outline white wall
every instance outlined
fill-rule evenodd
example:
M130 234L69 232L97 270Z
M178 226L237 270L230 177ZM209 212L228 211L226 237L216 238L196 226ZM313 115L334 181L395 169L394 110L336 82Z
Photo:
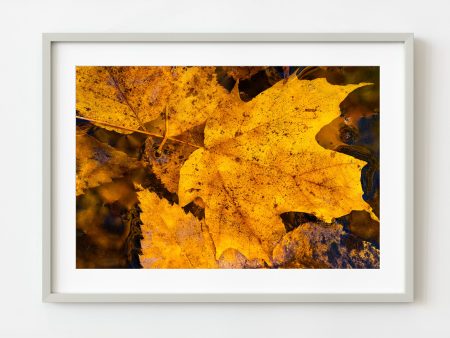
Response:
M375 1L348 0L268 1L223 0L155 1L80 0L70 1L2 1L0 5L0 34L2 45L0 53L0 102L1 120L0 213L1 217L0 246L2 270L0 274L0 337L125 337L141 335L148 337L276 337L280 336L329 337L449 337L450 265L448 257L450 226L447 215L450 200L449 155L450 37L450 2L444 0L412 1L379 0ZM416 36L416 167L416 251L416 301L412 304L209 304L156 305L145 304L41 304L41 32L215 32L414 32Z

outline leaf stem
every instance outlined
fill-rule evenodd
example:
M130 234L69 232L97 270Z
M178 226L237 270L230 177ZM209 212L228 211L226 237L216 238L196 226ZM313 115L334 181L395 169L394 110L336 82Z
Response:
M76 115L77 119L105 125L114 128L124 130L126 131L139 133L155 137L173 141L174 142L185 144L189 145L196 148L200 148L201 146L185 141L170 137L165 137L165 136L143 130L141 130L130 128L119 126L102 121L90 118L88 118Z

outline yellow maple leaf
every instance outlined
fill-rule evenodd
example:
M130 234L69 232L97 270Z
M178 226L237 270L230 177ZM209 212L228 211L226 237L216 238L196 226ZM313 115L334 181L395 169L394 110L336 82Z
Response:
M78 115L99 124L99 126L122 133L130 133L134 130L146 130L155 131L167 137L176 136L193 127L202 123L217 110L227 105L228 92L216 81L215 67L162 67L158 66L150 67L145 66L119 67L79 66L76 70L76 109ZM166 120L170 120L170 128L166 129L168 125Z
M366 84L339 86L331 85L325 79L299 80L295 75L284 81L279 82L247 103L238 100L238 93L234 91L234 104L223 107L208 119L205 129L205 147L194 151L181 169L178 195L182 206L200 197L205 203L205 218L216 247L216 259L228 248L239 250L247 259L264 259L270 266L273 249L286 232L279 214L289 211L312 213L325 222L355 210L370 210L369 206L362 198L360 179L361 168L366 163L349 156L323 148L316 142L316 135L322 127L340 115L339 104L351 91Z
M142 224L141 229L143 238L141 242L142 252L140 259L141 265L145 268L217 268L218 266L214 255L215 253L214 244L211 239L204 221L199 220L189 213L185 213L178 205L171 205L166 199L161 199L153 192L146 190L142 190L137 192L141 210L141 218Z

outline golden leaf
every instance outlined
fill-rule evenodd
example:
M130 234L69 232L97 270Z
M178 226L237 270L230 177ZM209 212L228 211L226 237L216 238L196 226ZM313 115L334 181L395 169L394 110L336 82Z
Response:
M121 177L131 170L136 169L140 165L138 161L130 157L126 154L100 142L91 136L84 134L77 134L76 139L76 164L77 168L76 179L76 196L80 195L84 193L86 189L96 187L104 183L111 182L113 178Z
M167 137L176 136L193 127L204 123L207 118L217 110L227 105L228 92L216 82L215 67L115 67L79 66L76 70L77 89L76 94L76 104L77 114L96 123L102 127L122 133L131 133L131 130L146 130L157 131Z
M217 268L214 245L211 239L204 221L200 221L191 214L183 211L180 206L169 204L167 200L161 199L153 192L142 190L137 192L141 210L141 219L143 223L141 227L143 238L141 242L142 252L140 259L141 265L145 268Z
M322 127L340 115L339 104L351 91L366 84L339 86L330 85L324 78L311 81L299 80L295 75L284 81L279 82L247 103L240 101L235 90L232 94L234 101L233 105L224 106L207 120L205 131L205 147L194 151L181 169L179 187L180 204L184 206L196 198L202 198L205 205L205 218L216 247L216 259L228 248L236 249L248 259L263 259L271 266L272 251L286 232L279 215L284 212L293 211L310 213L327 222L334 218L348 213L352 210L370 210L368 204L363 201L360 181L361 167L366 163L349 156L323 148L316 142L316 135Z

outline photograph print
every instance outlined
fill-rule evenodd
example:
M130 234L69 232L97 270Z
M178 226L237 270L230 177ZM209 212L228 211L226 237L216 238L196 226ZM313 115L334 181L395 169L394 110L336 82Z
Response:
M76 89L76 230L76 268L83 269L380 269L380 263L380 156L379 152L380 70L379 66L173 66L76 66Z

